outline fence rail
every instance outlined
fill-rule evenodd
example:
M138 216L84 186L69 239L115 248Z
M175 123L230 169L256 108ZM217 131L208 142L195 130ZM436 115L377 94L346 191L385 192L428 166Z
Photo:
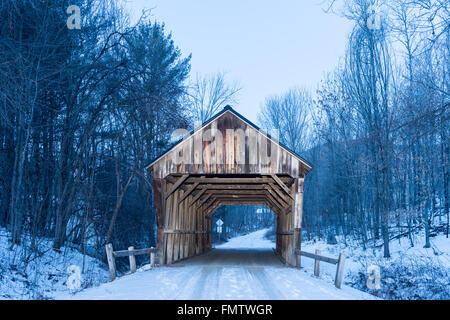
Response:
M315 250L315 253L306 252L301 250L296 250L295 253L299 256L304 256L309 258L314 259L314 275L319 277L320 273L320 261L332 264L337 265L336 272L335 281L335 285L337 288L341 288L344 273L345 255L341 253L337 259L333 258L327 257L320 255L320 250Z
M113 247L111 243L105 246L106 250L108 265L112 281L116 278L116 269L115 258L122 257L129 257L130 269L130 273L136 273L136 263L135 256L139 255L150 254L150 265L153 266L155 265L155 254L158 250L156 248L152 248L136 249L132 246L129 247L128 250L113 251Z

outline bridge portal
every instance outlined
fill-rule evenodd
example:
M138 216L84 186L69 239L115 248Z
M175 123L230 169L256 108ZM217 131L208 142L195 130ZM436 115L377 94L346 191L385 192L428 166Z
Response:
M306 160L278 142L275 136L268 135L230 107L229 106L207 121L199 128L188 134L176 145L151 163L147 168L151 172L153 180L158 256L159 264L168 264L205 253L212 248L212 216L219 207L226 205L266 205L276 216L276 251L288 264L297 265L295 250L300 248L304 182L305 177L312 167Z

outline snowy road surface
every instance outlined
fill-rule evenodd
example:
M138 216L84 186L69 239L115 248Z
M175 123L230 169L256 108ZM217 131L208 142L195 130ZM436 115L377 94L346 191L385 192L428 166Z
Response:
M274 300L279 299L373 299L373 296L345 286L341 289L335 288L331 282L316 278L310 274L300 270L283 265L273 251L273 243L263 238L265 229L245 236L233 239L227 243L205 254L177 263L170 267L161 267L148 270L143 269L133 275L126 275L112 282L82 291L74 295L59 296L60 299L208 299L237 299L241 300L264 299Z

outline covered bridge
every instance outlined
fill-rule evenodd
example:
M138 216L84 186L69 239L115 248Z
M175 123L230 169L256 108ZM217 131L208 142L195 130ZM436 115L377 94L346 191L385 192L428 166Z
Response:
M311 164L264 132L230 107L226 106L223 110L207 121L154 161L146 168L153 173L155 213L156 217L158 258L160 264L168 264L203 253L212 247L212 221L211 217L220 206L229 205L266 205L276 216L276 251L288 264L297 265L294 250L300 248L304 180L305 176L312 168Z

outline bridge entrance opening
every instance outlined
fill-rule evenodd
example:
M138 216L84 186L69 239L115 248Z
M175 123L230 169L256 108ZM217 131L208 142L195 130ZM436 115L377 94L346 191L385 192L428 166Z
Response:
M276 216L267 206L249 205L226 205L217 209L212 216L212 239L213 247L242 248L263 248L274 247L275 239L275 234ZM264 229L266 232L259 232L255 235L251 235L252 233Z

